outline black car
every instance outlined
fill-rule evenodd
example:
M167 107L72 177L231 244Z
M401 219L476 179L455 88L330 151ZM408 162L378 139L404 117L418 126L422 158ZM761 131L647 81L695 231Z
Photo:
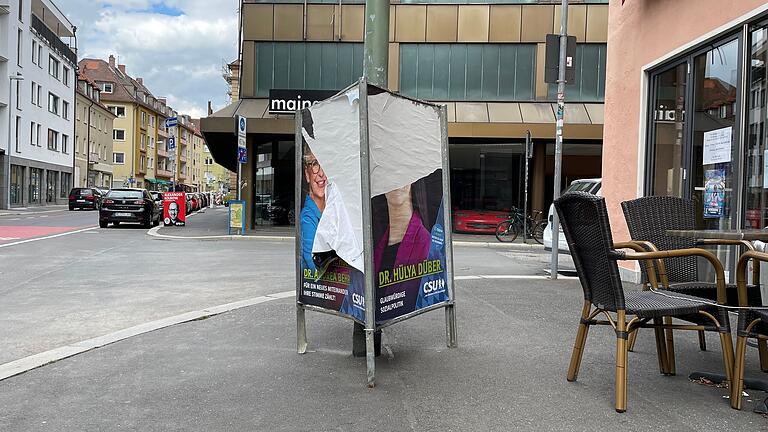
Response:
M94 188L73 188L70 192L68 197L69 209L71 211L78 209L92 209L94 210L99 209L103 196L101 190Z
M106 228L110 222L116 226L123 222L137 222L148 228L152 225L158 226L162 218L162 207L146 189L128 188L123 188L119 189L111 189L103 198L99 216L99 227Z

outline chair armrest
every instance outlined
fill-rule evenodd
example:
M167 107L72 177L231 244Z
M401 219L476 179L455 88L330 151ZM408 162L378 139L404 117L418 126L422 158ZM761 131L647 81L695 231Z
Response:
M630 249L636 252L655 252L659 250L650 242L644 241L631 240L631 241L615 243L614 245L614 249ZM658 289L658 285L656 273L656 269L654 266L654 261L657 267L658 266L661 273L665 275L666 271L662 259L651 260L645 260L646 268L646 272L648 276L648 281L654 289ZM643 286L646 291L648 286ZM663 286L668 287L668 283Z
M753 261L753 267L756 263L759 268L759 262L768 262L768 253L763 252L759 252L753 249L754 250L749 250L741 255L738 261L737 268L737 289L739 306L749 306L748 301L746 283L746 275L747 263L751 258Z
M722 304L727 304L726 288L723 265L716 256L712 252L699 248L689 248L685 249L678 249L650 252L640 252L630 253L615 251L614 259L627 260L649 260L680 257L691 256L699 256L704 258L711 263L716 273L717 297L717 303ZM751 251L744 254L751 254Z
M721 245L732 246L740 246L744 249L742 253L750 251L756 251L753 245L750 241L744 240L720 239L700 239L695 242L700 245L707 246ZM753 285L759 285L760 277L760 267L758 262L753 260L753 276L752 281Z

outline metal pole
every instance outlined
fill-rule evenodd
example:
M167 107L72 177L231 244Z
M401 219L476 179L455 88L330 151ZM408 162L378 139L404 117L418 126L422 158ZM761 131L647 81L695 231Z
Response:
M365 11L365 25L363 70L365 81L383 88L387 88L388 78L388 48L389 26L389 14L390 4L389 0L366 0ZM367 353L367 332L360 324L355 323L353 329L353 356L361 356ZM369 369L369 385L372 385L372 370ZM380 341L380 332L373 336L375 341ZM363 91L360 95L362 109ZM371 199L363 194L363 199Z
M559 198L560 192L562 161L563 123L565 104L565 74L566 64L568 0L562 0L561 5L561 18L560 41L558 76L558 85L556 123L555 162L553 197L553 201ZM559 220L557 212L553 212L552 235L551 276L553 280L557 280L558 270L559 248Z
M524 196L523 211L524 215L523 219L524 229L523 231L524 235L524 243L527 239L528 227L527 217L528 207L528 192L529 162L530 154L529 150L529 146L531 139L531 135L530 130L526 130L525 153L525 168L524 173L525 177L524 182Z

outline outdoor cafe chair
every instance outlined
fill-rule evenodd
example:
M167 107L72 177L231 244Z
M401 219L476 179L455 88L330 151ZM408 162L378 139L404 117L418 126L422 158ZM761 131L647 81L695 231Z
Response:
M733 376L730 398L732 408L741 410L742 400L742 390L744 382L744 367L747 342L748 337L758 339L758 348L761 342L765 343L768 339L768 309L740 309L738 317L737 338ZM747 262L751 259L755 262L768 262L768 253L753 251L748 251L739 258L737 269L737 289L740 307L758 306L762 303L752 303L749 297L746 281L746 274Z
M615 372L615 410L623 413L627 407L627 377L628 337L639 328L646 327L659 329L701 330L719 332L726 374L730 381L733 362L733 348L726 311L703 298L677 293L672 297L656 291L624 291L618 269L617 260L644 260L647 267L657 259L684 256L700 256L708 260L714 267L717 275L717 291L722 299L725 294L725 283L722 265L715 255L708 251L695 248L679 250L648 252L625 252L620 249L642 250L642 246L632 242L614 244L604 198L581 192L568 192L554 202L583 289L584 299L581 317L567 375L567 381L576 381L589 328L595 325L609 325L614 329L617 342ZM662 323L660 318L669 317L688 316L699 313L709 321L706 325L675 325ZM662 372L669 368L666 363L666 353L657 336L657 351ZM655 285L655 269L650 269L649 277ZM602 314L606 320L595 319Z
M755 250L751 243L743 240L703 239L670 235L667 230L694 230L696 226L696 209L694 201L677 197L663 196L648 196L626 201L621 203L631 240L641 243L649 251L682 249L715 245L740 246L744 251ZM718 300L716 283L699 280L699 260L694 256L681 256L672 258L666 258L657 262L661 286L668 291L702 297L713 301ZM747 287L752 304L760 304L759 273L759 265L754 265L753 283ZM666 334L670 373L675 374L674 340L670 330ZM735 284L726 284L726 304L734 305L738 302ZM768 370L768 350L764 341L760 343L761 356L764 370ZM699 344L701 350L706 350L706 341L703 332L699 332ZM649 281L646 269L641 267L642 282L646 288ZM697 314L685 319L698 324L702 323L703 318ZM630 342L630 351L632 350L635 337Z

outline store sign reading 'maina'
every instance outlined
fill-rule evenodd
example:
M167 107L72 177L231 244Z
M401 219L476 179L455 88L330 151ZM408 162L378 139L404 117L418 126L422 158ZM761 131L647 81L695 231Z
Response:
M269 98L269 114L283 114L288 113L293 114L296 110L308 108L318 102L326 99L339 92L336 90L302 90L280 89L270 89Z

